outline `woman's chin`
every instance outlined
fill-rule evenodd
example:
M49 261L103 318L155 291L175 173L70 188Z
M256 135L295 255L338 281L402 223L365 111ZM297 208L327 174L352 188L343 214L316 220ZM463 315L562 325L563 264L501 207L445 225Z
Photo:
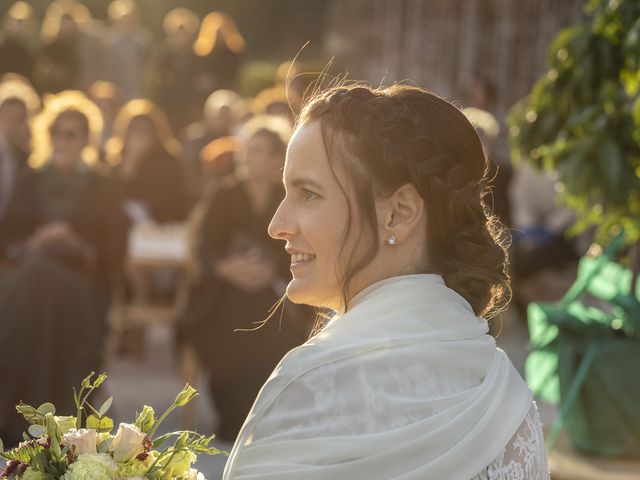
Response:
M304 280L293 278L287 286L286 293L289 300L297 304L304 304L313 305L309 302L313 299L313 288L310 284L309 280Z
M292 302L296 304L304 304L320 308L331 308L333 303L330 299L334 296L323 295L323 289L319 288L316 284L309 279L299 279L293 278L288 285L286 291L287 298Z

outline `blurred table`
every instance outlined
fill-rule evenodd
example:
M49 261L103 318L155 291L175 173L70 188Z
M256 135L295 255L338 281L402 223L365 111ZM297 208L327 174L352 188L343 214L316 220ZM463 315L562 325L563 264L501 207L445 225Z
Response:
M112 317L112 329L115 340L115 352L119 350L127 334L135 338L128 338L133 344L133 354L140 358L144 353L144 328L150 324L160 324L172 328L180 310L186 300L191 262L189 247L189 230L186 224L157 225L151 224L135 225L130 231L128 249L128 255L125 266L126 275L129 283L129 292L121 291L117 296ZM170 298L159 301L152 297L153 277L164 272L171 276L174 288Z
M122 346L126 343L134 357L141 359L145 352L145 328L152 324L165 326L173 330L177 318L187 299L190 274L192 265L188 224L184 223L161 226L150 224L137 225L130 231L127 257L125 269L129 285L129 293L123 290L116 295L111 320L112 338L107 362L113 361L115 355L124 350ZM152 283L155 275L161 272L169 272L173 275L174 289L169 300L159 302L153 298ZM193 384L198 372L198 366L194 353L187 347L178 352L181 372L183 379ZM189 428L193 425L194 413L192 406L188 404L182 411L182 428Z
M612 459L588 456L576 452L571 446L566 436L561 436L557 445L549 456L549 461L552 480L640 480L640 460Z

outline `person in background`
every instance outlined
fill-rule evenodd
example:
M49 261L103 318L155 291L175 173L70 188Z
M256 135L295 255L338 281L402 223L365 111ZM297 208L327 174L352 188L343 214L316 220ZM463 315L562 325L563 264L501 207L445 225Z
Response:
M245 46L245 41L232 18L224 13L215 11L205 16L201 23L198 35L193 45L193 50L198 60L197 75L195 80L197 90L200 96L198 101L203 101L211 91L222 89L238 90L238 79L241 63L241 55Z
M313 74L305 73L298 64L293 61L286 61L279 65L276 74L276 81L275 86L285 88L288 102L287 103L297 116L302 106L302 101L309 86L314 76Z
M194 78L195 78L196 57L192 47L195 40L200 22L196 14L185 8L177 8L168 12L163 21L163 27L165 34L165 39L157 51L156 68L158 87L158 102L167 114L174 131L179 131L198 118L201 106L195 94Z
M291 304L286 305L281 319L268 322L256 329L268 315L269 310L283 295L282 287L289 277L289 257L283 250L278 251L278 243L267 236L266 227L283 194L278 178L283 164L287 138L290 128L287 121L265 116L252 119L241 131L239 137L239 150L236 160L237 181L218 189L211 197L199 233L201 275L194 284L179 330L180 339L194 346L200 362L208 374L210 388L221 422L215 432L220 439L231 442L236 436L262 383L287 350L303 342L308 334ZM255 329L255 331L237 331L237 329Z
M88 95L93 102L98 106L102 114L104 124L99 146L99 155L102 163L106 163L106 143L114 134L113 130L116 117L123 103L121 94L113 83L104 81L97 81L91 85L88 91Z
M13 407L21 400L36 405L46 401L52 402L62 411L72 411L74 406L68 392L81 381L89 371L101 368L106 326L106 315L113 286L119 277L126 250L127 222L117 190L113 182L94 171L91 166L96 160L95 148L102 124L99 110L80 91L65 91L51 97L34 122L34 150L30 160L38 169L24 176L16 186L11 203L0 225L0 251L10 265L0 280L0 340L5 358L19 359L20 369L5 369L0 394L0 428L3 440L13 443L22 439L18 434L24 428Z
M56 93L64 90L77 88L81 72L80 43L80 36L78 27L72 13L72 8L62 2L56 1L49 5L46 11L41 30L42 46L35 64L34 76L36 85L41 93Z
M80 64L80 72L77 82L78 88L84 91L88 90L92 84L106 77L107 73L104 60L106 51L104 42L105 32L105 28L104 23L93 18L89 9L84 5L74 2L71 8L71 13L78 28L77 32Z
M18 1L9 9L5 16L2 27L2 33L0 37L0 75L7 73L16 73L32 81L33 79L33 70L35 58L35 50L32 44L32 35L35 30L35 23L33 7L28 3L24 1Z
M108 80L112 81L119 89L126 100L145 96L145 84L149 72L150 50L152 43L152 36L149 31L140 25L138 5L132 0L115 0L108 6L108 14L111 24L108 28L106 38Z
M575 213L558 201L555 172L539 172L531 165L522 162L514 170L513 180L509 192L513 216L513 239L511 247L511 270L514 286L514 304L523 319L527 318L527 306L533 302L557 302L573 283L577 274L578 262L587 245L580 245L585 238L570 238L566 232L575 222Z
M187 175L188 188L192 199L196 200L200 198L202 191L202 171L199 156L202 148L215 139L233 134L237 125L237 110L234 110L234 105L242 99L238 94L230 90L219 90L212 93L205 102L201 121L191 125L186 129L183 140L183 146L180 157Z
M489 208L499 219L501 223L507 227L511 227L512 223L511 214L511 207L508 195L509 186L513 175L506 142L503 136L497 137L501 130L497 114L495 110L497 93L493 82L485 76L478 76L471 86L468 96L468 106L477 111L484 111L491 115L497 122L497 133L491 138L486 129L480 132L485 135L482 139L489 158L489 176L491 180L491 203Z
M214 140L205 146L200 153L200 161L203 174L203 198L209 198L210 194L222 186L226 180L233 176L234 172L234 158L237 154L238 150L238 141L236 137L232 136L226 136Z
M271 115L285 117L293 126L294 120L294 113L287 97L287 91L285 87L279 84L278 86L267 88L261 91L255 98L254 107L257 113L261 113Z
M31 117L40 107L40 99L27 80L14 74L7 74L0 83L0 221L9 205L15 186L30 169L27 162L31 149L31 139L29 121Z
M144 222L163 223L185 221L189 212L189 199L182 169L177 158L180 150L180 145L173 135L165 115L157 106L148 100L136 99L124 104L115 121L114 135L107 143L107 160L114 168L115 176L122 182L128 215L134 223Z

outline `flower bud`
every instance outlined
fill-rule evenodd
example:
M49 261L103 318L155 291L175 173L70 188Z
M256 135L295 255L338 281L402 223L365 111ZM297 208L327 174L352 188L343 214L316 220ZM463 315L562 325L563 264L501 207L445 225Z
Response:
M174 404L180 407L185 405L191 401L197 394L197 391L191 386L187 383L183 389L178 395L175 400Z
M135 421L135 425L141 432L148 433L154 425L155 421L155 413L152 407L145 405L143 408L142 412L139 413Z

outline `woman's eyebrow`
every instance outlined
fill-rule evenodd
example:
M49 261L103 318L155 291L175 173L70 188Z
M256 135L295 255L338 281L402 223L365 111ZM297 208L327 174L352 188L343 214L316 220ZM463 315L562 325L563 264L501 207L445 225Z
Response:
M288 182L287 183L293 187L308 186L309 186L318 190L320 190L323 188L319 184L310 178L306 177L297 177L292 180Z

